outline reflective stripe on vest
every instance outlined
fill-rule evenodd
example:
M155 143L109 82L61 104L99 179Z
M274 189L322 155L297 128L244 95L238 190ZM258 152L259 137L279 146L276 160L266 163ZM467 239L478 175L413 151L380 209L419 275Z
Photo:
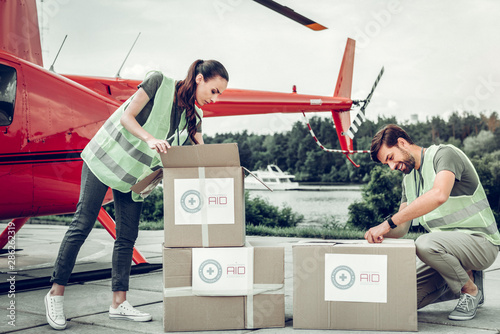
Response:
M452 224L456 222L464 219L478 213L483 210L489 208L489 204L486 198L476 203L474 203L467 207L461 209L448 215L427 221L427 225L431 228L441 227L447 225Z
M136 147L129 142L116 127L113 123L109 122L104 124L103 126L113 140L115 140L123 149L126 152L133 158L139 162L147 166L151 165L153 158L150 156L146 155L141 151L136 149Z
M95 156L100 157L100 161L105 165L110 166L114 166L114 173L123 181L130 184L136 184L137 178L132 175L128 173L120 166L115 164L114 160L95 142L89 142L89 149L93 152Z
M491 242L496 245L500 245L500 235L498 231L494 217L476 171L469 160L462 151L451 145L447 145L455 150L458 154L464 158L464 162L470 164L479 182L477 187L473 195L450 196L446 202L434 210L419 218L421 225L425 227L428 231L445 231L456 230L471 234L480 234L484 236ZM425 193L432 188L436 176L433 163L434 157L440 146L433 145L426 150L421 172L425 181L422 193ZM416 194L417 188L415 181L416 179L418 183L417 171L413 170L412 172L404 177L405 193L409 204L422 194Z

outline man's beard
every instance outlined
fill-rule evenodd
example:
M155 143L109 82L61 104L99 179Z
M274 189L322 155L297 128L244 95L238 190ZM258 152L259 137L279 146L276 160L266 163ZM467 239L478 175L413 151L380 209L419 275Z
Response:
M404 150L402 150L398 145L398 148L402 153L404 157L402 161L401 162L405 165L405 169L401 171L405 174L409 174L415 167L415 158L408 152Z

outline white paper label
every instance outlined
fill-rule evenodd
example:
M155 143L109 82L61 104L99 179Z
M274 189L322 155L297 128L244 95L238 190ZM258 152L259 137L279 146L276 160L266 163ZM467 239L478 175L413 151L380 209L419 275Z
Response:
M236 248L193 248L192 253L192 282L193 294L201 296L239 296L246 295L252 292L253 286L253 248L249 247L240 247Z
M351 254L325 254L325 301L332 301L364 302L383 303L387 303L387 255Z
M174 179L174 186L175 214L175 225L181 225L220 224L235 224L234 209L234 178L201 178L199 179Z

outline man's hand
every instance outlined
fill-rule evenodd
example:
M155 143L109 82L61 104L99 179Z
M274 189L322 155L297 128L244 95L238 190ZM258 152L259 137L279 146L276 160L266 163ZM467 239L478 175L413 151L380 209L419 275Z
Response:
M381 243L384 239L384 235L388 233L390 230L389 222L385 221L384 222L376 226L371 228L365 233L364 238L370 243Z

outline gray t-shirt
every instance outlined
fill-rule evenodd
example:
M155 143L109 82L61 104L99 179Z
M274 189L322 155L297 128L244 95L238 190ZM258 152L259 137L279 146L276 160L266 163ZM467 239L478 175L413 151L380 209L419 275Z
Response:
M150 99L143 109L139 113L136 117L136 119L141 126L145 124L152 110L154 103L154 98L157 91L161 85L163 79L163 75L161 72L155 71L145 79L142 83L138 85L138 89L142 87ZM182 111L175 101L172 106L172 111L170 114L170 128L168 133L167 138L170 138L175 133L179 126L180 122L180 116ZM196 132L202 132L201 123L200 121ZM173 137L169 142L171 143L173 141ZM180 132L184 129L179 129Z
M448 170L455 174L455 182L450 195L451 196L472 195L478 186L479 182L475 172L474 167L469 164L465 158L456 152L452 147L442 146L437 151L434 157L433 166L436 174L443 170ZM408 202L405 194L404 181L403 183L403 187L401 203Z

